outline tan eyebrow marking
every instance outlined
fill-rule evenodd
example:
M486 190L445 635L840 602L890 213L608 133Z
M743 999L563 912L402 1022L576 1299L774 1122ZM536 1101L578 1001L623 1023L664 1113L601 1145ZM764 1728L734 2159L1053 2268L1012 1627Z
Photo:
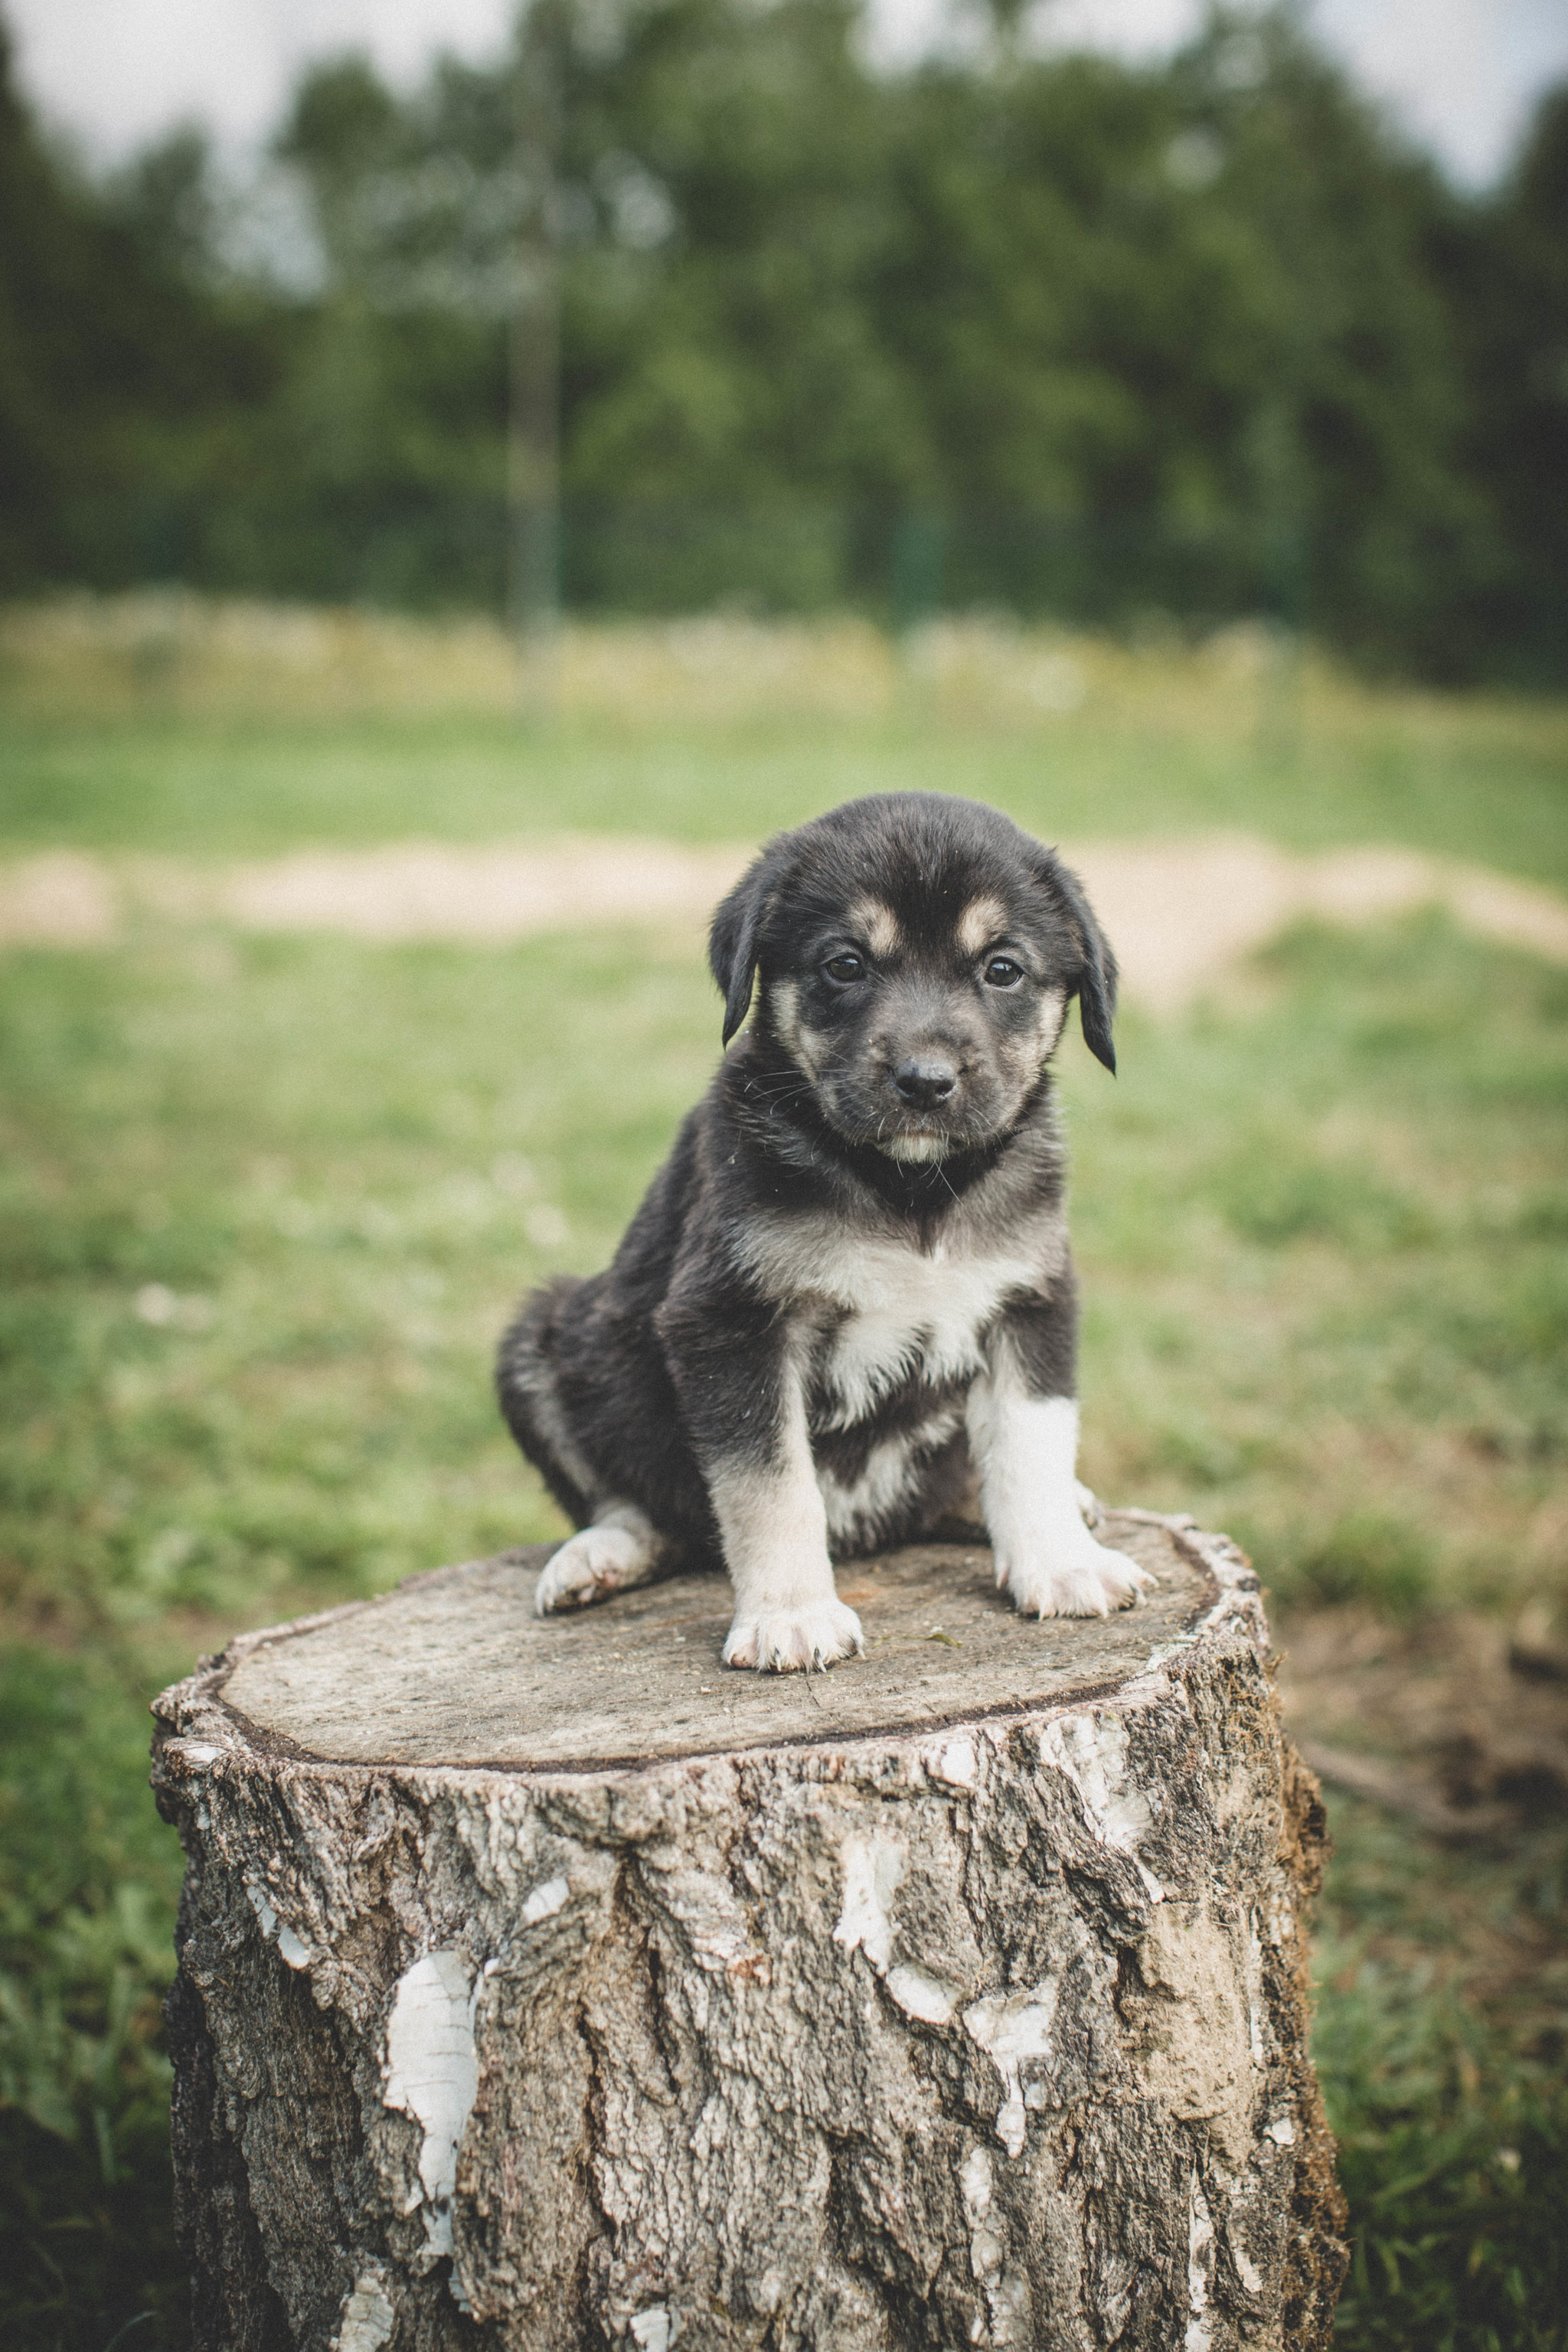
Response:
M958 919L955 934L959 947L968 955L976 955L1006 926L1007 911L1003 902L994 897L980 897L970 901Z
M873 955L889 958L902 943L900 928L890 908L881 902L868 898L856 900L847 910L846 919L847 926L865 939Z

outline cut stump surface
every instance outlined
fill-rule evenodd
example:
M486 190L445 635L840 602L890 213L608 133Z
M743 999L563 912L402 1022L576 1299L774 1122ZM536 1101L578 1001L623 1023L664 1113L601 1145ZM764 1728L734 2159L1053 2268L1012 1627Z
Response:
M1300 2348L1327 2345L1344 2258L1331 2150L1306 2050L1305 1929L1322 1854L1317 1790L1280 1733L1256 1579L1227 1539L1147 1513L1110 1513L1103 1534L1156 1574L1149 1601L1110 1621L1020 1621L996 1593L983 1548L928 1545L844 1569L838 1589L863 1619L868 1657L811 1678L726 1673L727 1586L681 1576L563 1619L531 1613L542 1549L432 1572L385 1598L247 1637L159 1700L154 1782L189 1855L172 2023L178 2212L195 2268L197 2352L553 2352L607 2345L855 2352L956 2346Z

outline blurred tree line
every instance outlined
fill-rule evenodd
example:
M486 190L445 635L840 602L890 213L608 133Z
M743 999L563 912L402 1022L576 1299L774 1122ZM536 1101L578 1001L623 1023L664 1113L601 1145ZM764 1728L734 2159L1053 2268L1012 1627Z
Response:
M560 263L564 590L581 608L689 610L728 596L790 611L854 601L895 618L942 604L999 605L1114 626L1159 611L1194 625L1259 610L1300 620L1362 659L1436 677L1563 683L1568 664L1568 89L1548 97L1505 184L1468 198L1399 139L1285 9L1215 16L1189 47L1157 67L1027 51L1005 0L946 58L893 73L868 64L856 0L533 0L510 58L486 70L443 60L414 95L396 96L354 58L315 68L299 88L273 155L301 211L308 269L239 256L234 205L199 134L183 131L107 180L92 182L43 140L5 73L0 84L0 592L174 578L214 589L415 605L500 604L505 593L508 348L542 202ZM549 194L520 123L556 123Z

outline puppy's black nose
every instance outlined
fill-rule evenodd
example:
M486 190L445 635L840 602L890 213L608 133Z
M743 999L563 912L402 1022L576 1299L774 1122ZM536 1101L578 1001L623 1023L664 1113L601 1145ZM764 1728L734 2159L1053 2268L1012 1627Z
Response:
M941 1057L927 1055L906 1058L893 1072L894 1088L905 1102L914 1107L930 1108L946 1100L955 1090L958 1074L954 1064Z

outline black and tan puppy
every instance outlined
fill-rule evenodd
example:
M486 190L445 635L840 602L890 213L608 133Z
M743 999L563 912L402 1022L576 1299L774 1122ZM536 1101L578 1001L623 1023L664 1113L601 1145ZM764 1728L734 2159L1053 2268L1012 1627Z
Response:
M757 996L756 1014L681 1130L606 1274L557 1282L529 1297L500 1349L499 1393L513 1434L580 1529L551 1559L537 1590L541 1612L594 1601L683 1563L727 1565L736 1597L725 1662L780 1671L830 1664L861 1648L859 1621L836 1596L831 1561L917 1537L957 1517L984 1522L1000 1584L1026 1614L1099 1615L1134 1600L1144 1573L1089 1534L1076 1488L1075 1290L1063 1209L1064 1163L1047 1066L1073 997L1089 1048L1111 1069L1115 962L1078 885L1055 856L996 812L956 798L910 793L859 799L773 841L717 910L710 947L730 1043Z

